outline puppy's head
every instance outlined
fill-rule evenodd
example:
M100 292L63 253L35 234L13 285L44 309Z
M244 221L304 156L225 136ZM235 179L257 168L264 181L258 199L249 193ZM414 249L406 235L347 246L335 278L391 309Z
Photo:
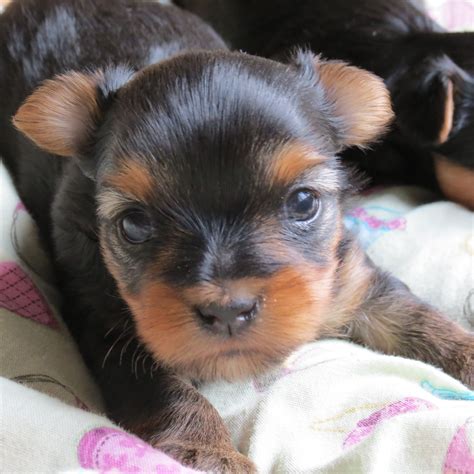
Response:
M181 55L132 75L121 69L90 74L72 73L45 83L23 104L15 118L15 125L41 147L54 154L74 157L87 175L96 181L100 242L104 260L133 316L138 336L159 361L185 374L201 378L234 378L255 373L281 360L298 346L315 338L331 314L331 301L337 263L337 248L342 234L341 205L347 185L346 178L338 163L337 153L348 145L365 146L379 135L391 118L390 100L381 80L369 73L338 62L324 62L301 52L290 66L238 53L202 53Z

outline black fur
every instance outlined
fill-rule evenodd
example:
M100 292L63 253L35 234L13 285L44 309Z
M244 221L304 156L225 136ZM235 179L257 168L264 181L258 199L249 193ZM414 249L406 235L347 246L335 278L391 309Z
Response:
M0 43L2 50L0 57L0 145L3 157L8 167L13 170L17 185L28 209L39 224L44 238L48 240L51 233L51 223L49 215L43 211L50 207L64 164L63 160L52 158L34 146L11 126L11 119L22 102L42 81L69 70L92 71L100 67L120 66L108 80L108 88L122 80L123 69L139 70L183 50L218 49L224 47L222 40L207 26L189 14L183 13L176 15L176 9L172 7L164 8L151 2L130 2L118 0L107 1L75 0L71 1L43 0L25 0L9 6L0 18ZM36 160L17 160L17 154L30 156L33 152Z
M297 46L307 47L331 59L341 59L374 72L384 78L392 95L394 108L397 117L394 130L371 153L349 150L345 155L348 161L363 169L377 182L393 182L425 185L438 190L433 167L433 155L438 154L455 164L474 171L474 33L448 33L427 16L418 2L407 0L334 0L175 0L177 4L199 14L216 28L232 47L267 57L286 60L288 53ZM437 140L443 115L447 79L454 81L455 111L453 129L446 143L438 145Z

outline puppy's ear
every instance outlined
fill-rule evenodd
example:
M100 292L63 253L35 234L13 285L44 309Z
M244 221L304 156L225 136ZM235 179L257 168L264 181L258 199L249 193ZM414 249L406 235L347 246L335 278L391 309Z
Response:
M94 134L103 118L103 106L120 87L129 80L134 72L122 67L111 69L91 73L71 72L46 81L30 95L19 109L13 119L14 126L29 138L40 148L55 155L70 157L84 157L89 149L94 138Z
M427 146L441 145L447 141L455 123L455 90L461 90L467 74L446 56L434 58L429 58L405 69L392 79L391 89L393 93L394 106L397 116L397 124L404 134L413 140Z
M296 64L303 69L315 85L315 94L320 105L325 112L336 134L337 139L341 148L356 146L362 148L367 146L385 132L393 117L389 92L381 78L365 70L352 66L340 61L324 61L310 53L299 51L295 57Z

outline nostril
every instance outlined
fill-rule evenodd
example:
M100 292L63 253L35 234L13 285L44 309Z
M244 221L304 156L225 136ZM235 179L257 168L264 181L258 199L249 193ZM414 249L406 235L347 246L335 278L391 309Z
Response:
M202 310L198 308L196 308L196 311L198 315L205 324L211 326L219 319L214 316L205 314L204 314Z
M251 301L235 301L228 305L219 305L215 303L205 306L199 306L195 308L196 312L199 317L205 324L210 326L219 324L227 326L228 325L236 325L240 326L250 322L255 318L258 311L258 303L256 299Z
M242 311L241 313L237 315L237 320L248 322L250 322L256 316L257 310L257 302L254 302L252 306L246 310Z

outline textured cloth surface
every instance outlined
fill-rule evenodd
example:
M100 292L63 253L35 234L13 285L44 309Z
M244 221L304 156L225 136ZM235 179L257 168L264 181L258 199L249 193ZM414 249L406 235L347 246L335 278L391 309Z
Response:
M357 233L368 254L376 264L392 273L408 285L415 294L440 309L468 330L474 331L474 214L461 206L448 202L432 202L433 196L428 192L417 188L407 187L392 187L385 189L381 188L373 190L362 197L346 218L346 224Z
M29 472L44 473L91 471L105 473L134 473L191 474L195 471L185 468L164 454L152 448L139 439L115 427L106 418L67 405L53 398L0 377L0 391L2 398L2 419L0 453L0 472L5 473Z
M335 473L451 473L466 474L474 472L474 393L436 369L418 362L376 354L355 345L339 341L321 341L306 346L293 355L283 367L266 377L239 384L217 383L206 387L203 392L217 408L230 428L236 445L256 462L259 472L300 473L314 472Z

